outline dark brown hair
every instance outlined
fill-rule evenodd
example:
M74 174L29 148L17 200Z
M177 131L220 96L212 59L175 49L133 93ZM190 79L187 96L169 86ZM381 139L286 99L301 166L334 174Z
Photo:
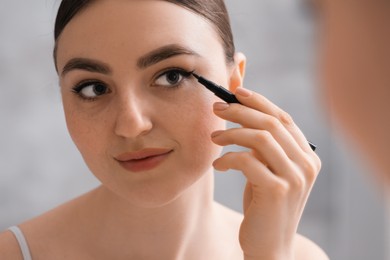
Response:
M161 0L181 6L199 15L204 18L212 24L220 36L224 49L227 62L233 62L235 50L229 16L225 5L224 0ZM56 56L57 42L59 37L66 26L72 19L76 15L95 1L93 0L62 0L57 15L55 24L54 37L55 40L54 57L56 63Z

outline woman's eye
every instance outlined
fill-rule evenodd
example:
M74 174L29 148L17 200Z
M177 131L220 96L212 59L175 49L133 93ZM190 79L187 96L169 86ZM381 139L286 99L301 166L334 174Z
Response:
M178 86L182 81L185 77L188 77L187 72L179 70L172 70L165 72L157 78L154 84L160 86L168 86L166 87L173 86Z
M105 94L108 92L108 88L103 83L97 82L91 82L82 84L81 85L74 88L73 91L79 95L83 98L88 99L93 99Z

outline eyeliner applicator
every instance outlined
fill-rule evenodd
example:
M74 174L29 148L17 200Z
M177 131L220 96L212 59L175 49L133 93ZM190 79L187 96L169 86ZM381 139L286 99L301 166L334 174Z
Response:
M191 73L198 81L198 82L204 86L224 101L228 103L237 103L241 104L235 96L235 95L223 87L218 85L213 82L206 79L201 76L198 75L193 72Z
M241 104L235 96L235 95L223 87L218 85L211 81L206 79L201 76L198 75L193 72L190 73L198 80L198 82L204 86L224 101L228 103L236 103ZM308 141L309 144L312 150L315 151L317 147L316 145Z

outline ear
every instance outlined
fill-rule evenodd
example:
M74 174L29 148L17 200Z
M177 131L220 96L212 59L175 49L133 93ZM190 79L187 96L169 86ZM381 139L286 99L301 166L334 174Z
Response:
M236 88L242 86L245 74L246 64L246 59L245 54L237 52L239 53L235 53L234 60L234 66L233 66L230 78L229 90L233 93L235 93Z

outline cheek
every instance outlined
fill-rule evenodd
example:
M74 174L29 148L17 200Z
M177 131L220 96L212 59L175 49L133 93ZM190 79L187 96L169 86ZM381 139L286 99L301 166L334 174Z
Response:
M221 152L222 148L214 144L211 140L211 134L213 131L225 129L226 125L225 121L217 117L213 112L212 105L218 99L206 92L208 94L202 97L192 104L190 103L184 104L180 106L180 110L174 111L175 117L173 120L175 135L182 151L182 162L197 171L201 172L206 170L210 167L212 162Z
M64 109L66 122L69 133L72 139L88 166L92 166L90 164L101 160L97 160L97 158L101 158L105 154L102 154L104 145L105 135L104 131L102 131L101 126L107 125L103 123L102 124L102 120L97 118L91 117L82 113L64 101Z

